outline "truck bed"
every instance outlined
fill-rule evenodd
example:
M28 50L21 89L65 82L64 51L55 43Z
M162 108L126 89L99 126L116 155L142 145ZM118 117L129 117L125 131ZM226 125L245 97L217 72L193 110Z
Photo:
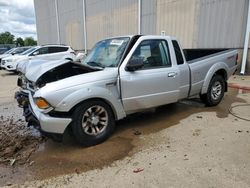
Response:
M227 51L229 49L183 49L183 52L185 56L187 62L188 61L192 61L196 59L202 58L207 56L214 55L221 52Z
M189 65L191 73L191 81L190 79L191 87L190 94L189 96L195 95L198 93L200 93L208 70L210 70L213 65L218 65L218 63L225 63L227 67L228 68L224 68L230 72L227 72L227 78L224 78L227 80L229 75L233 74L234 68L237 64L236 60L237 50L224 50L222 51L217 51L216 53L212 53L208 55L188 61L187 62Z

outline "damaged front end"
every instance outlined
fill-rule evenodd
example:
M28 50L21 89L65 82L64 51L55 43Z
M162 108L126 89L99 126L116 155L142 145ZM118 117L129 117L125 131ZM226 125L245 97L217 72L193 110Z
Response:
M15 93L15 99L17 100L18 104L19 107L23 108L23 116L25 117L25 121L28 122L28 126L33 126L38 129L40 129L40 127L39 122L35 116L32 112L31 107L30 109L29 102L28 93L26 93L22 91L19 91Z
M34 83L34 86L41 88L47 84L53 82L57 81L74 76L102 70L98 68L86 66L79 63L72 62L68 62L52 68L46 71L38 71L37 73L33 72L35 73L28 72L28 74L26 74L26 76L30 82Z
M25 119L25 120L28 124L28 126L32 126L37 129L45 136L51 138L56 141L61 141L62 139L62 134L50 133L43 131L41 127L41 123L38 119L32 108L29 96L30 94L32 99L36 91L43 87L47 84L49 83L58 81L69 77L87 73L100 70L101 69L97 69L89 67L84 66L78 63L67 62L69 63L62 64L56 67L54 67L46 72L42 72L37 71L37 73L33 72L31 77L31 73L27 72L29 73L25 75L19 75L17 82L17 84L20 88L20 91L15 92L15 98L17 102L19 107L23 108L23 115Z
M36 127L34 128L40 129L39 121L37 119L32 112L32 111L29 105L29 94L26 92L25 92L27 89L29 84L27 79L26 79L24 75L20 75L18 78L17 83L17 87L18 85L21 89L15 93L15 98L17 102L19 107L22 108L23 108L23 116L25 117L25 121L28 123L28 127L31 126ZM31 91L31 88L30 89Z
M15 98L17 101L19 107L23 108L23 115L25 119L25 121L29 124L26 126L30 127L31 126L38 130L41 134L41 135L52 139L55 141L61 142L63 138L63 136L62 134L50 133L43 131L41 128L39 120L37 119L31 107L29 102L29 98L28 95L30 94L23 92L25 91L19 91L15 93Z

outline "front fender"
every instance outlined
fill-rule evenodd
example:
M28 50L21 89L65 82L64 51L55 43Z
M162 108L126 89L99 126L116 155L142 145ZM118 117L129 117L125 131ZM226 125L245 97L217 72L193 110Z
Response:
M64 98L55 106L55 110L58 111L62 111L66 112L70 111L73 107L82 102L89 99L97 98L102 99L108 103L111 106L116 117L116 119L121 119L125 117L126 115L123 108L121 101L122 100L120 100L112 94L112 92L106 88L98 87L86 87L88 88L84 88L74 91L76 92L71 93Z
M228 65L226 63L222 62L219 62L215 64L210 68L205 77L203 85L201 92L201 94L203 94L207 93L208 87L211 80L215 73L219 70L221 70L221 69L226 71L226 72L228 76L229 69ZM228 79L227 77L226 79Z

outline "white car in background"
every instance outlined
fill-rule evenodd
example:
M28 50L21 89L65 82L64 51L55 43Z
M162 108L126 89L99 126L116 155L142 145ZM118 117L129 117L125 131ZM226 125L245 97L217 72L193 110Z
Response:
M33 59L26 61L20 61L17 66L16 71L21 75L25 75L26 71L30 69L38 68L38 71L40 68L44 68L49 69L52 67L54 67L60 64L65 64L71 61L78 62L80 63L86 56L86 54L81 52L78 52L75 58L76 59L67 58L63 59L51 60L49 61L45 59Z
M3 54L0 55L0 68L1 66L1 60L4 58L14 55L20 54L26 51L32 47L16 47L18 48L13 48L7 51Z
M48 61L58 60L62 59L66 59L74 61L76 57L75 52L70 46L58 45L44 45L42 46L37 46L30 49L24 52L19 55L17 55L5 58L2 59L1 68L6 70L9 71L17 71L17 67L19 63L20 65L18 66L22 67L31 60L35 60L40 59Z

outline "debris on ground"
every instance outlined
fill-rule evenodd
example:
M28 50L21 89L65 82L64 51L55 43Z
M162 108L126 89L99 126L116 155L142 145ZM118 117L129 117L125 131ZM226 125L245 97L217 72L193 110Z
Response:
M132 171L135 173L138 173L143 171L145 169L141 168L138 168Z
M8 119L4 120L4 118L0 118L0 144L1 142L0 149L0 164L3 164L12 166L16 164L28 164L32 163L29 160L29 159L31 155L38 147L39 143L43 142L44 138L40 136L40 135L36 130L32 128L28 128L23 120L19 119L17 120L16 121L14 117L9 117Z
M80 174L80 172L78 168L76 168L75 171L76 174Z
M133 134L137 136L143 134L141 132L137 130L133 130Z
M8 186L12 186L12 183L7 182L9 183L5 184Z
M204 118L201 116L196 116L196 118L200 119Z
M194 133L193 131L193 136L199 136L201 131L200 129L195 129Z

